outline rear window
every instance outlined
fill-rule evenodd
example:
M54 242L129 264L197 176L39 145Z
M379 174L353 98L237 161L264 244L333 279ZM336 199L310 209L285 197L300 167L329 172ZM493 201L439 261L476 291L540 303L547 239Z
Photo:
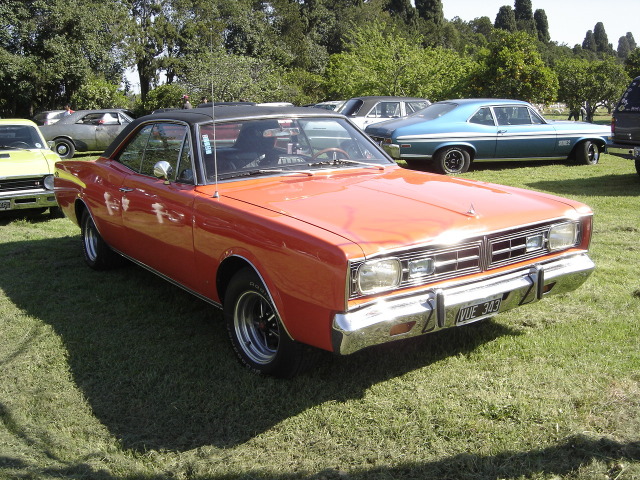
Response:
M430 105L414 114L410 117L422 118L426 120L432 120L437 118L451 111L457 107L457 105L452 103L436 103Z
M616 112L640 112L640 77L637 77L629 86L623 94L621 99L616 108Z
M341 108L338 112L346 116L353 116L357 115L360 109L364 104L363 100L359 99L351 99L346 102Z

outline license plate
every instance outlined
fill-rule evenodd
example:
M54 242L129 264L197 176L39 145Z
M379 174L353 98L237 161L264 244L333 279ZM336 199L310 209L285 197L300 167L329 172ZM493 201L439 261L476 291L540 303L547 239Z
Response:
M11 201L9 200L0 200L0 210L10 210L11 208Z
M481 303L476 304L461 308L458 312L456 319L456 324L460 325L472 322L494 314L498 312L500 308L502 297L494 298Z

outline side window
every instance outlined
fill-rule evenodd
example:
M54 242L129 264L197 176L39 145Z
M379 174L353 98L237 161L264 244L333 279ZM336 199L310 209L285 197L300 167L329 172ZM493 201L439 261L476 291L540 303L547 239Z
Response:
M147 125L140 130L119 155L118 161L135 172L140 173L145 149L149 140L153 125Z
M102 113L91 113L86 115L79 119L76 123L87 125L98 125L102 119L104 114Z
M385 118L398 117L401 115L400 110L400 102L379 102L369 113L366 117L373 118Z
M428 105L429 104L425 101L409 101L411 102L406 102L406 111L407 115L409 115L427 107Z
M470 123L472 123L490 126L495 126L493 115L490 108L486 107L483 107L476 112L469 120Z
M532 124L539 125L544 123L544 122L540 116L534 111L530 109L529 110L530 116Z
M115 125L119 124L118 115L115 113L105 113L102 118L98 120L98 124L109 125Z
M149 176L154 176L153 170L156 163L160 161L167 161L171 166L173 172L169 180L174 181L178 170L178 164L181 157L183 144L186 136L187 126L168 123L158 123L153 126L144 153L140 173Z
M507 107L494 107L499 126L500 125L530 125L532 121L529 115L528 107L524 106L509 106Z

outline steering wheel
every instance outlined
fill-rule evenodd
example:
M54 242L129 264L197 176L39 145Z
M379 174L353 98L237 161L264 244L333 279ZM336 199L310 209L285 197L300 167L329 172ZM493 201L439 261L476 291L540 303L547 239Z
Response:
M12 142L10 146L20 148L32 148L28 143L21 141Z
M342 154L346 159L350 159L349 155L346 151L339 148L333 147L329 148L326 148L319 151L312 155L311 160L315 160L321 155L326 154L324 153L334 152Z

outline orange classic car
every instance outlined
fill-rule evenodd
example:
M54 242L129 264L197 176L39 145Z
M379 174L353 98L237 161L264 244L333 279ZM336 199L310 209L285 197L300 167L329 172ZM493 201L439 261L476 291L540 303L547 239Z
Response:
M58 161L54 180L57 201L68 218L80 225L84 258L92 269L111 268L125 257L222 309L232 345L241 362L255 372L289 378L311 365L321 349L346 355L364 348L471 323L549 296L574 290L586 280L595 266L587 255L592 231L592 211L583 204L543 193L402 169L346 117L328 111L291 107L229 106L159 113L137 119L126 128L97 161Z

